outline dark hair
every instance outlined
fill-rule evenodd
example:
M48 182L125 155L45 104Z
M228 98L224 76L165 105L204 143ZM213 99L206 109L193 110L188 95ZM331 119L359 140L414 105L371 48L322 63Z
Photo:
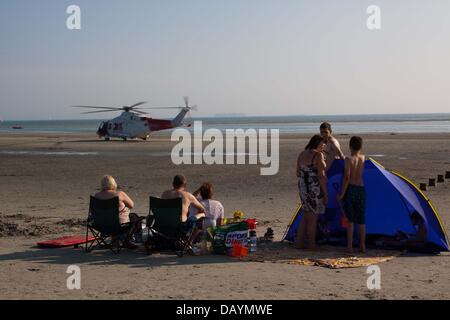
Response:
M306 147L305 146L305 150L310 150L317 149L317 148L322 141L324 140L322 136L318 135L314 135L310 140Z
M363 141L361 137L357 136L352 136L349 143L350 148L355 151L358 151L362 149Z
M330 123L326 122L325 122L321 124L320 127L321 130L325 130L325 129L330 131L330 133L332 132L332 128Z
M200 188L200 192L202 199L211 199L213 194L213 188L211 183L205 182L205 184L204 182Z
M176 175L173 180L173 187L176 189L183 187L186 183L186 178L182 175Z

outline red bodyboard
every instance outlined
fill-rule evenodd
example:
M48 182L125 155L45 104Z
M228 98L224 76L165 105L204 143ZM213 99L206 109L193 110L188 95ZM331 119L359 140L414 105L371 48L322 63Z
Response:
M75 246L89 242L94 240L93 236L88 237L88 241L86 241L86 236L67 236L56 239L39 242L37 244L38 246L50 248L58 248L71 246Z

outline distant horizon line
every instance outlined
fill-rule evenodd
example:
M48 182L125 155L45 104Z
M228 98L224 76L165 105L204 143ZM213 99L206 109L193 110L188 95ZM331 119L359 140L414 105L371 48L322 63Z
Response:
M260 115L241 113L220 114L208 115L202 115L190 118L194 120L196 119L200 119L225 118L237 118L241 117L254 118L258 117L261 118L294 117L334 117L357 116L400 116L423 115L421 116L430 115L450 115L450 112L434 112L430 113L364 113L352 114L348 113L342 114L290 114L264 115ZM41 119L11 119L13 120L5 119L0 118L0 123L5 122L35 121L83 121L87 120L98 121L102 121L106 119L102 118L71 118ZM159 119L172 119L162 117ZM116 117L110 117L111 119Z

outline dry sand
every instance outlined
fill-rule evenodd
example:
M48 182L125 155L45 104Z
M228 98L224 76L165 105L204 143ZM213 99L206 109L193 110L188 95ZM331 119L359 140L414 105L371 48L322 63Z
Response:
M446 253L434 256L408 254L380 264L382 275L381 290L369 291L366 286L366 268L334 270L311 266L239 261L225 256L187 256L181 259L169 254L145 256L142 250L124 251L117 256L103 250L88 254L78 249L40 249L33 247L37 241L63 235L85 233L82 225L87 213L89 195L97 189L100 178L107 173L114 175L122 189L136 201L135 211L142 214L148 213L148 195L158 195L169 187L173 174L184 173L188 179L188 187L191 191L204 181L211 181L215 187L216 198L222 201L229 217L236 208L260 220L259 232L263 233L270 225L275 231L276 240L280 240L298 202L295 172L296 156L306 143L306 135L282 135L280 142L280 172L275 176L259 176L259 166L251 165L173 165L170 159L170 152L174 144L167 135L156 135L149 141L98 141L90 135L22 134L1 134L0 139L0 299L42 298L47 299L244 299L446 299L450 299L450 255ZM450 134L379 134L365 136L365 152L387 167L405 175L417 183L450 170ZM446 184L441 184L427 192L440 215L448 234L450 230L450 185L448 179ZM74 264L81 267L82 290L68 290L66 286L66 268ZM349 135L337 136L346 151Z

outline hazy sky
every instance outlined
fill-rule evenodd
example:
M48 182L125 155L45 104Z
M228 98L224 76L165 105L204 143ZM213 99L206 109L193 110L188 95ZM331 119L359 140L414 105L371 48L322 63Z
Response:
M147 100L153 105L177 105L182 103L182 96L189 95L193 103L200 105L197 115L240 113L260 115L287 114L421 113L450 111L450 1L380 0L303 0L161 0L155 1L71 0L42 0L38 1L2 0L0 4L0 119L62 119L89 118L68 107L75 104L90 104L116 106ZM380 5L382 12L382 30L370 32L366 26L366 9L371 4ZM66 29L66 7L74 3L81 7L81 30L73 31ZM172 116L173 112L164 111L154 115Z

